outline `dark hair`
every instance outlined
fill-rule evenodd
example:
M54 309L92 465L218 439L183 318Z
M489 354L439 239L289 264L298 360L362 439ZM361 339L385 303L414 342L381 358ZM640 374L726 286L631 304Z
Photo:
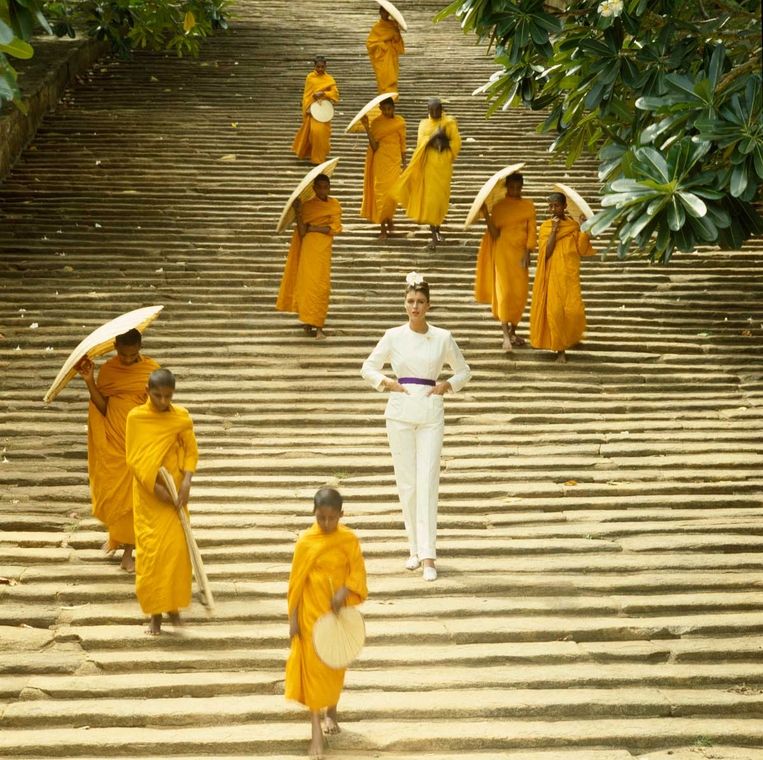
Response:
M124 333L116 336L114 340L116 346L133 346L137 345L140 346L142 342L142 335L139 330L134 328Z
M553 192L548 195L547 200L550 202L561 202L566 206L567 202L567 198L563 193L559 192Z
M523 175L518 172L514 172L506 177L505 182L507 186L511 182L518 182L523 186L524 179Z
M327 61L326 57L323 55L319 54L314 56L313 61L314 63L321 62L326 63Z
M323 173L320 173L315 177L313 181L313 185L315 185L320 181L324 180L330 184L330 179L328 175Z
M148 387L154 389L162 387L168 387L174 389L176 384L176 380L174 374L169 370L164 368L160 368L151 373L148 379Z
M338 511L342 511L343 501L342 496L336 488L326 486L319 489L314 496L314 507L313 511L320 507L329 507Z
M430 299L430 287L428 282L424 281L416 284L411 285L407 285L405 292L406 294L410 292L419 292L425 295L428 302Z
M394 107L395 106L395 102L393 98L392 97L388 97L381 101L380 106L390 105Z

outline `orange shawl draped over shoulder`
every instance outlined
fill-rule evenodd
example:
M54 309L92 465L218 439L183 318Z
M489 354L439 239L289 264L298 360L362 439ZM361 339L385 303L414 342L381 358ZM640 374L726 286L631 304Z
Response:
M461 140L456 120L444 114L441 119L436 120L428 118L421 121L418 130L417 147L408 166L392 187L390 194L404 208L408 217L419 223L440 226L448 212L453 163L459 154L461 147ZM428 142L438 129L442 129L448 138L449 147L441 151L428 146Z
M403 118L396 115L391 119L382 115L376 118L370 125L371 136L379 143L376 152L368 145L365 163L364 183L361 216L373 222L380 223L394 214L394 203L385 203L389 192L402 170L401 166L406 150L406 125Z
M588 235L580 231L579 223L566 217L558 225L555 248L550 258L546 259L546 247L552 228L552 220L545 220L540 228L538 260L534 283L531 308L530 339L533 347L557 351L565 350L577 344L582 338L586 325L585 311L580 286L580 257L595 254Z
M399 56L404 53L404 43L398 26L392 19L381 19L374 24L367 38L366 45L368 53L376 78L379 93L394 91L398 90L399 64Z
M160 365L146 356L131 365L123 365L118 357L113 357L102 365L98 375L97 386L102 395L107 399L106 415L102 414L91 400L88 412L88 466L93 515L109 529L109 546L116 549L120 544L134 545L132 476L125 463L125 431L127 415L134 407L145 402L148 377Z
M310 107L314 101L314 94L322 90L325 96L334 103L338 103L339 97L338 88L333 77L326 73L321 75L314 71L309 73L306 77L302 100L302 124L293 141L292 150L299 158L308 159L314 164L319 164L325 161L330 151L331 122L320 122L312 118L310 114Z
M519 324L526 305L529 287L528 269L523 266L525 254L536 247L536 217L534 204L530 200L506 197L497 202L491 210L492 221L499 231L499 236L495 241L487 230L483 236L478 254L475 278L475 301L491 304L494 317L504 323Z
M198 451L191 418L187 410L173 404L167 412L157 412L150 399L146 403L133 409L127 417L126 442L126 461L134 478L133 487L133 501L136 547L136 593L143 612L152 615L178 610L189 605L191 596L191 565L182 525L175 506L160 500L153 494L159 468L164 466L172 475L177 487L181 484L184 472L194 472L198 462Z
M346 585L350 592L347 598L347 605L358 605L367 598L367 591L365 566L358 539L351 530L340 524L333 533L323 533L316 523L301 536L295 547L287 595L288 609L290 616L297 608L300 633L292 638L290 653L286 664L285 681L285 698L305 704L312 711L336 705L342 692L345 670L330 669L316 655L312 641L312 631L315 620L330 610L333 592Z
M329 302L333 237L341 231L341 207L337 199L329 197L325 202L315 197L302 204L302 218L305 224L331 227L331 233L309 232L301 238L298 229L294 229L276 304L276 310L297 313L301 322L322 328L325 322Z

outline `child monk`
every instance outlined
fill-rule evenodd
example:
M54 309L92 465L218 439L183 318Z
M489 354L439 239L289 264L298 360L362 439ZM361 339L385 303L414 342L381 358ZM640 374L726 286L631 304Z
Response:
M187 509L192 479L198 460L198 451L191 418L187 410L172 403L175 387L175 377L168 369L157 369L149 375L147 388L148 400L128 413L126 433L126 462L133 476L133 502L136 548L136 593L143 612L151 616L147 633L158 636L161 632L162 616L165 612L174 626L180 624L179 609L189 606L191 597L191 563L178 509ZM178 492L178 507L157 474L163 465L171 474Z
M308 750L309 758L322 758L324 747L323 734L337 734L340 730L337 721L337 705L343 686L345 671L330 668L319 659L313 647L312 630L316 620L331 609L337 614L343 605L358 605L367 597L366 570L358 539L351 530L339 524L343 515L341 494L333 488L325 487L318 490L314 497L315 524L298 538L293 558L287 596L291 644L290 654L286 664L285 697L307 706L311 714L312 735ZM321 726L321 711L326 714Z
M133 519L133 499L132 476L125 466L125 429L127 415L134 407L146 401L146 386L149 375L160 366L157 362L141 354L142 336L136 328L115 337L116 355L102 365L96 378L94 363L87 357L79 362L77 370L84 380L90 395L88 415L88 467L93 514L108 528L108 539L102 547L107 554L111 554L122 545L121 568L129 573L134 571L133 549L135 542Z

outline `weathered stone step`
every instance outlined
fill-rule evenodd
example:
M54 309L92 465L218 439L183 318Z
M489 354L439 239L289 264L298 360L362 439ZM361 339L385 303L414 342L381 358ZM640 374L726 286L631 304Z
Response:
M386 692L382 694L362 694L350 691L342 701L342 720L350 724L376 720L429 721L446 714L459 714L464 720L477 719L567 720L581 717L586 720L611 717L614 713L623 718L685 718L723 714L740 718L763 717L763 694L745 694L714 690L693 691L669 689L570 690L550 693L538 690L463 689L458 691L436 690L427 692L426 700L413 701L407 692ZM128 715L120 699L78 700L61 701L45 699L20 701L5 708L2 719L7 730L43 724L48 726L85 725L91 727L181 727L249 724L304 720L304 710L273 695L142 699Z
M758 720L705 718L643 718L626 722L615 719L586 720L583 725L578 721L515 721L498 719L487 721L460 721L430 720L424 725L415 722L367 721L345 723L344 733L331 740L332 745L369 749L417 752L428 751L433 744L451 750L554 748L617 745L645 750L675 743L691 744L703 736L712 736L714 741L756 747L763 741L763 731ZM269 725L255 724L165 730L156 728L52 729L44 731L5 730L0 738L0 750L20 758L44 751L53 757L82 755L95 750L106 755L129 747L134 757L149 754L159 744L166 755L176 755L191 750L213 752L236 750L256 754L299 750L304 748L306 728L296 723L274 723Z

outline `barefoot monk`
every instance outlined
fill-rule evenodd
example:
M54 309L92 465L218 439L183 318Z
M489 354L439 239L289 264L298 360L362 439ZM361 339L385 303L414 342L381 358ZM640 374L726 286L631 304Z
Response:
M126 447L127 464L134 478L134 506L136 549L136 595L144 613L150 616L149 634L157 635L161 632L162 614L167 613L173 625L179 623L179 609L189 606L191 598L191 562L178 509L187 509L192 479L198 460L198 451L191 418L187 410L172 403L175 387L175 377L169 370L161 369L150 374L147 387L148 401L131 411L127 418ZM172 474L178 493L178 506L159 478L159 470L163 466Z
M116 356L102 364L96 380L94 363L87 357L78 364L78 371L85 381L90 397L88 416L88 467L93 515L107 527L109 535L103 548L109 554L123 546L121 568L131 573L134 569L133 549L134 543L132 477L125 464L125 430L127 415L135 407L146 401L146 386L149 375L160 366L155 361L141 354L142 336L136 328L115 337Z

